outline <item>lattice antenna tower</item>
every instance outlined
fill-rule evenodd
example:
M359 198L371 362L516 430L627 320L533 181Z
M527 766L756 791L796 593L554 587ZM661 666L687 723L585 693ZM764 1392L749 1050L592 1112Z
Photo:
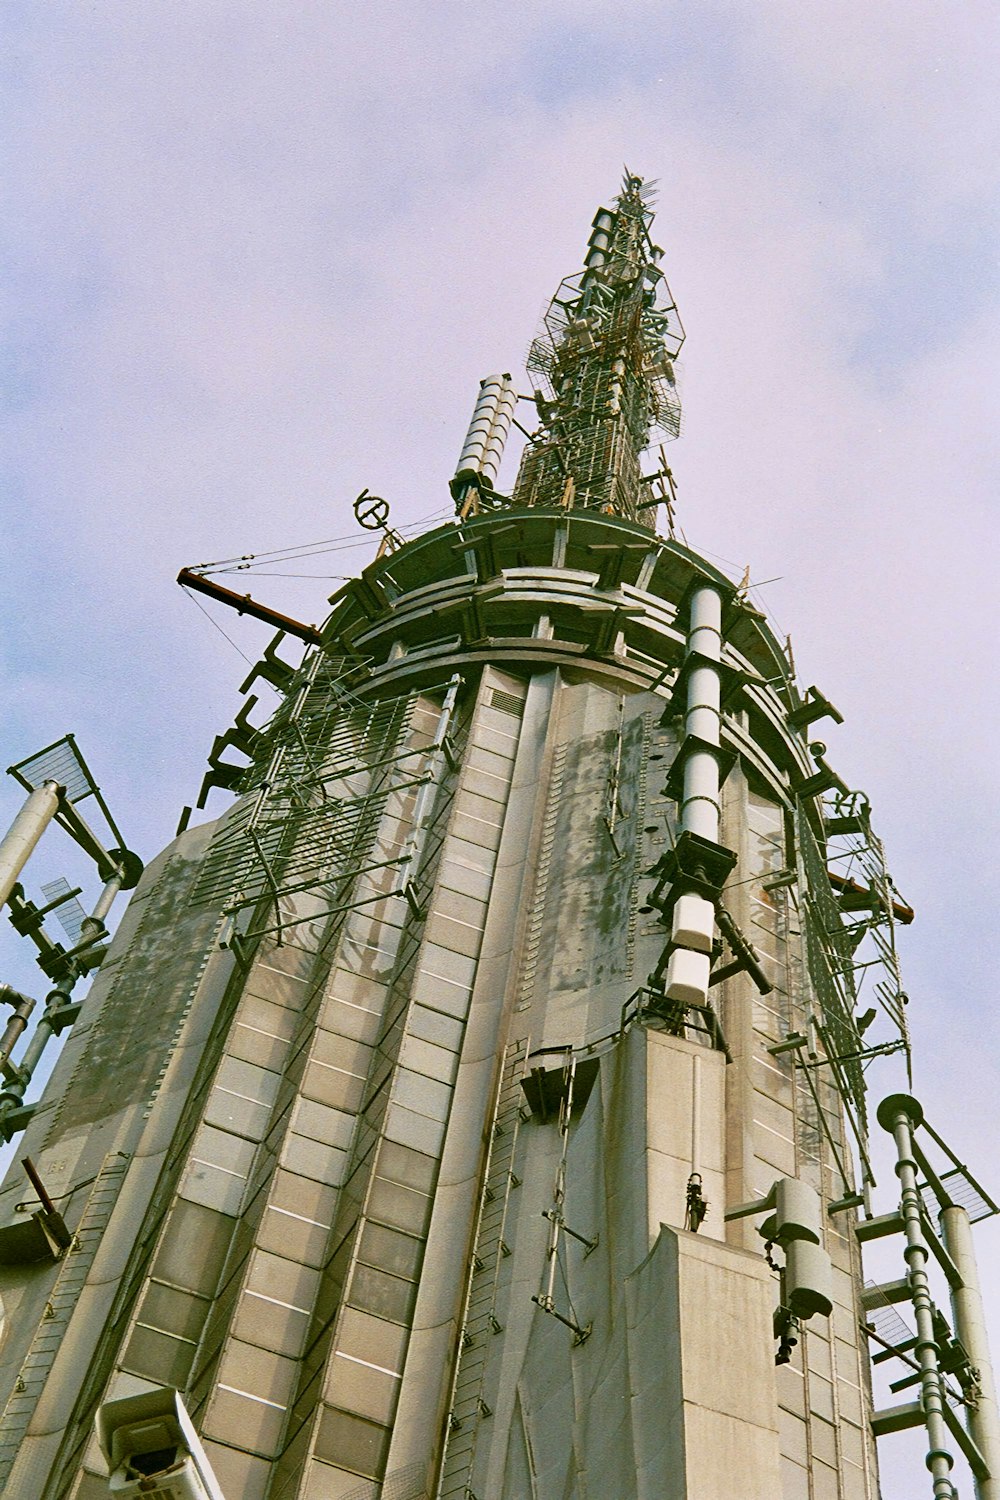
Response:
M514 504L582 508L618 515L652 528L656 501L646 496L639 456L652 442L676 437L680 429L680 405L673 364L685 338L680 318L659 263L662 253L650 236L652 185L627 171L613 209L601 208L595 215L583 271L562 280L526 359L528 371L538 379L536 399L541 425L537 439L525 449L513 494Z

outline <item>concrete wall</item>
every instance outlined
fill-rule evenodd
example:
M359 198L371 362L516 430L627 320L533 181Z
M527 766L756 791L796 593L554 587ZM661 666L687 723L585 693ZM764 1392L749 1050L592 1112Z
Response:
M482 1335L490 1342L481 1384L482 1403L469 1484L472 1493L502 1500L559 1500L567 1494L716 1499L730 1493L718 1476L741 1473L741 1496L770 1500L778 1486L778 1418L773 1379L770 1274L762 1258L710 1238L659 1225L648 1231L650 1201L659 1189L656 1177L638 1172L652 1129L662 1128L667 1099L649 1094L648 1085L691 1074L691 1044L636 1029L601 1061L600 1076L573 1132L566 1163L565 1223L598 1243L591 1252L568 1236L561 1241L555 1308L590 1330L583 1341L530 1300L544 1279L546 1242L540 1210L551 1203L553 1177L558 1168L558 1125L528 1122L521 1131L525 1172L503 1232L509 1248L494 1307L499 1331ZM705 1060L721 1093L721 1054L709 1054ZM688 1122L690 1102L678 1091L676 1123ZM683 1192L675 1209L683 1217Z
M168 1201L178 1176L177 1143L191 1128L232 973L232 957L212 947L219 912L189 907L187 901L212 829L209 825L180 837L145 871L18 1153L31 1155L77 1239L63 1262L2 1268L0 1289L10 1314L0 1358L4 1406L0 1424L5 1469L17 1448L19 1455L6 1483L11 1494L48 1495L68 1458L88 1437L93 1408L116 1353L150 1244L144 1229ZM31 1196L15 1163L0 1193L0 1214L16 1220L16 1202Z

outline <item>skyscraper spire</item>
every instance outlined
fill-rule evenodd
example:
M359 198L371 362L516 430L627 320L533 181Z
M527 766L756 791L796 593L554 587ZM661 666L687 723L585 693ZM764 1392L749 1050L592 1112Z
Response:
M639 456L653 433L679 426L671 363L683 337L649 234L648 188L629 174L613 209L597 213L583 272L561 284L530 357L547 390L512 500L493 489L517 396L509 374L484 379L451 487L459 518L404 541L388 528L386 501L363 491L356 515L386 541L316 630L254 607L308 645L299 669L271 642L242 688L268 682L283 700L267 725L251 721L254 694L214 743L203 788L236 791L237 803L212 822L188 826L147 867L113 942L73 929L68 953L43 932L72 896L49 884L37 906L20 883L28 844L95 788L57 744L12 768L31 795L5 842L10 915L55 986L31 1035L32 998L0 985L13 1014L0 1041L0 1137L25 1136L0 1191L0 1491L27 1500L202 1496L239 1500L545 1500L552 1496L876 1500L876 1438L923 1424L935 1500L955 1500L949 1471L961 1453L984 1500L1000 1485L1000 1427L970 1225L999 1211L907 1094L891 1092L873 1113L896 1147L899 1209L874 1213L868 1069L910 1049L895 925L913 918L891 880L865 795L829 766L813 726L842 715L815 685L800 693L789 657L745 591L685 543L653 536ZM89 921L94 927L139 861L99 845L74 813L106 886ZM906 1279L866 1285L861 1247L899 1236ZM867 1372L869 1336L899 1392L919 1384L919 1399L878 1409ZM40 1101L24 1098L48 1036L70 1031ZM100 967L81 1007L65 985ZM907 1298L917 1332L895 1310Z
M685 338L679 315L658 262L663 252L651 239L651 186L627 171L613 209L602 208L595 214L583 271L562 280L528 354L527 369L540 380L536 396L541 432L524 453L513 497L516 504L592 509L651 524L652 505L644 508L639 454L655 439L678 436L681 411L672 364Z

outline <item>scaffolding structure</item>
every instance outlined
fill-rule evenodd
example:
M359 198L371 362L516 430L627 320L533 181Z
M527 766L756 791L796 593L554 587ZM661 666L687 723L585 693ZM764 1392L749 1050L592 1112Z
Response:
M872 987L875 998L897 1032L906 1057L908 1081L912 1082L910 1038L905 1006L909 1003L903 985L896 939L897 926L913 921L913 910L900 899L888 870L883 844L872 828L870 804L862 792L836 793L825 819L826 831L832 842L829 863L838 866L833 874L840 910L847 916L846 939L855 957L854 968L856 975L871 967L877 974Z
M25 1050L16 1064L11 1053L25 1032L35 1001L3 985L5 1002L14 1005L14 1014L0 1038L0 1135L7 1141L26 1127L36 1106L24 1104L24 1095L50 1040L74 1023L81 1007L71 996L78 982L100 966L107 952L108 929L105 921L120 891L134 888L143 870L142 860L128 849L72 732L7 769L29 796L0 847L0 907L7 906L9 918L16 931L34 942L37 964L52 985ZM95 865L104 887L89 914L77 901L83 890L61 877L42 885L43 905L27 896L19 877L47 827L54 822L63 828ZM90 798L97 807L104 829L96 833L78 808ZM71 943L68 949L45 930L45 919L55 915Z
M830 1066L856 1132L866 1170L868 1129L865 1066L874 1056L903 1051L910 1078L910 1041L896 940L897 922L912 920L912 910L899 900L887 869L883 845L872 828L869 800L861 793L837 788L822 806L827 840L819 840L803 799L796 808L796 841L804 877L806 964L821 1013L816 1020ZM878 1011L858 1014L869 969L873 972L872 992L894 1029L891 1042L869 1045L864 1035Z

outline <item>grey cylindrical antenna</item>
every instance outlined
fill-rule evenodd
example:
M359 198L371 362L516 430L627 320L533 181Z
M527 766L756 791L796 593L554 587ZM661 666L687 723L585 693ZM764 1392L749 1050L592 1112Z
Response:
M696 589L691 598L688 653L696 663L688 677L686 732L702 744L717 747L720 743L720 681L722 601L720 591L707 585ZM681 812L682 827L714 842L718 841L721 810L719 765L717 757L711 750L695 749L684 762L684 785Z
M7 1063L16 1043L26 1027L36 1003L34 999L21 993L5 983L0 983L0 1003L12 1005L13 1013L0 1037L0 1066Z
M963 1205L953 1204L941 1211L940 1219L945 1247L960 1272L961 1286L951 1286L951 1302L954 1315L956 1336L968 1354L970 1362L978 1371L981 1390L978 1405L970 1405L967 1410L967 1422L970 1433L986 1460L990 1473L990 1479L976 1478L975 1489L977 1500L996 1500L1000 1495L1000 1409L998 1405L969 1213Z
M470 483L483 483L492 488L497 476L504 448L511 424L517 398L511 376L506 373L487 377L482 382L468 431L451 484L452 493L456 496Z
M611 246L615 219L611 211L601 208L595 216L584 265L589 269L594 270L606 262Z

